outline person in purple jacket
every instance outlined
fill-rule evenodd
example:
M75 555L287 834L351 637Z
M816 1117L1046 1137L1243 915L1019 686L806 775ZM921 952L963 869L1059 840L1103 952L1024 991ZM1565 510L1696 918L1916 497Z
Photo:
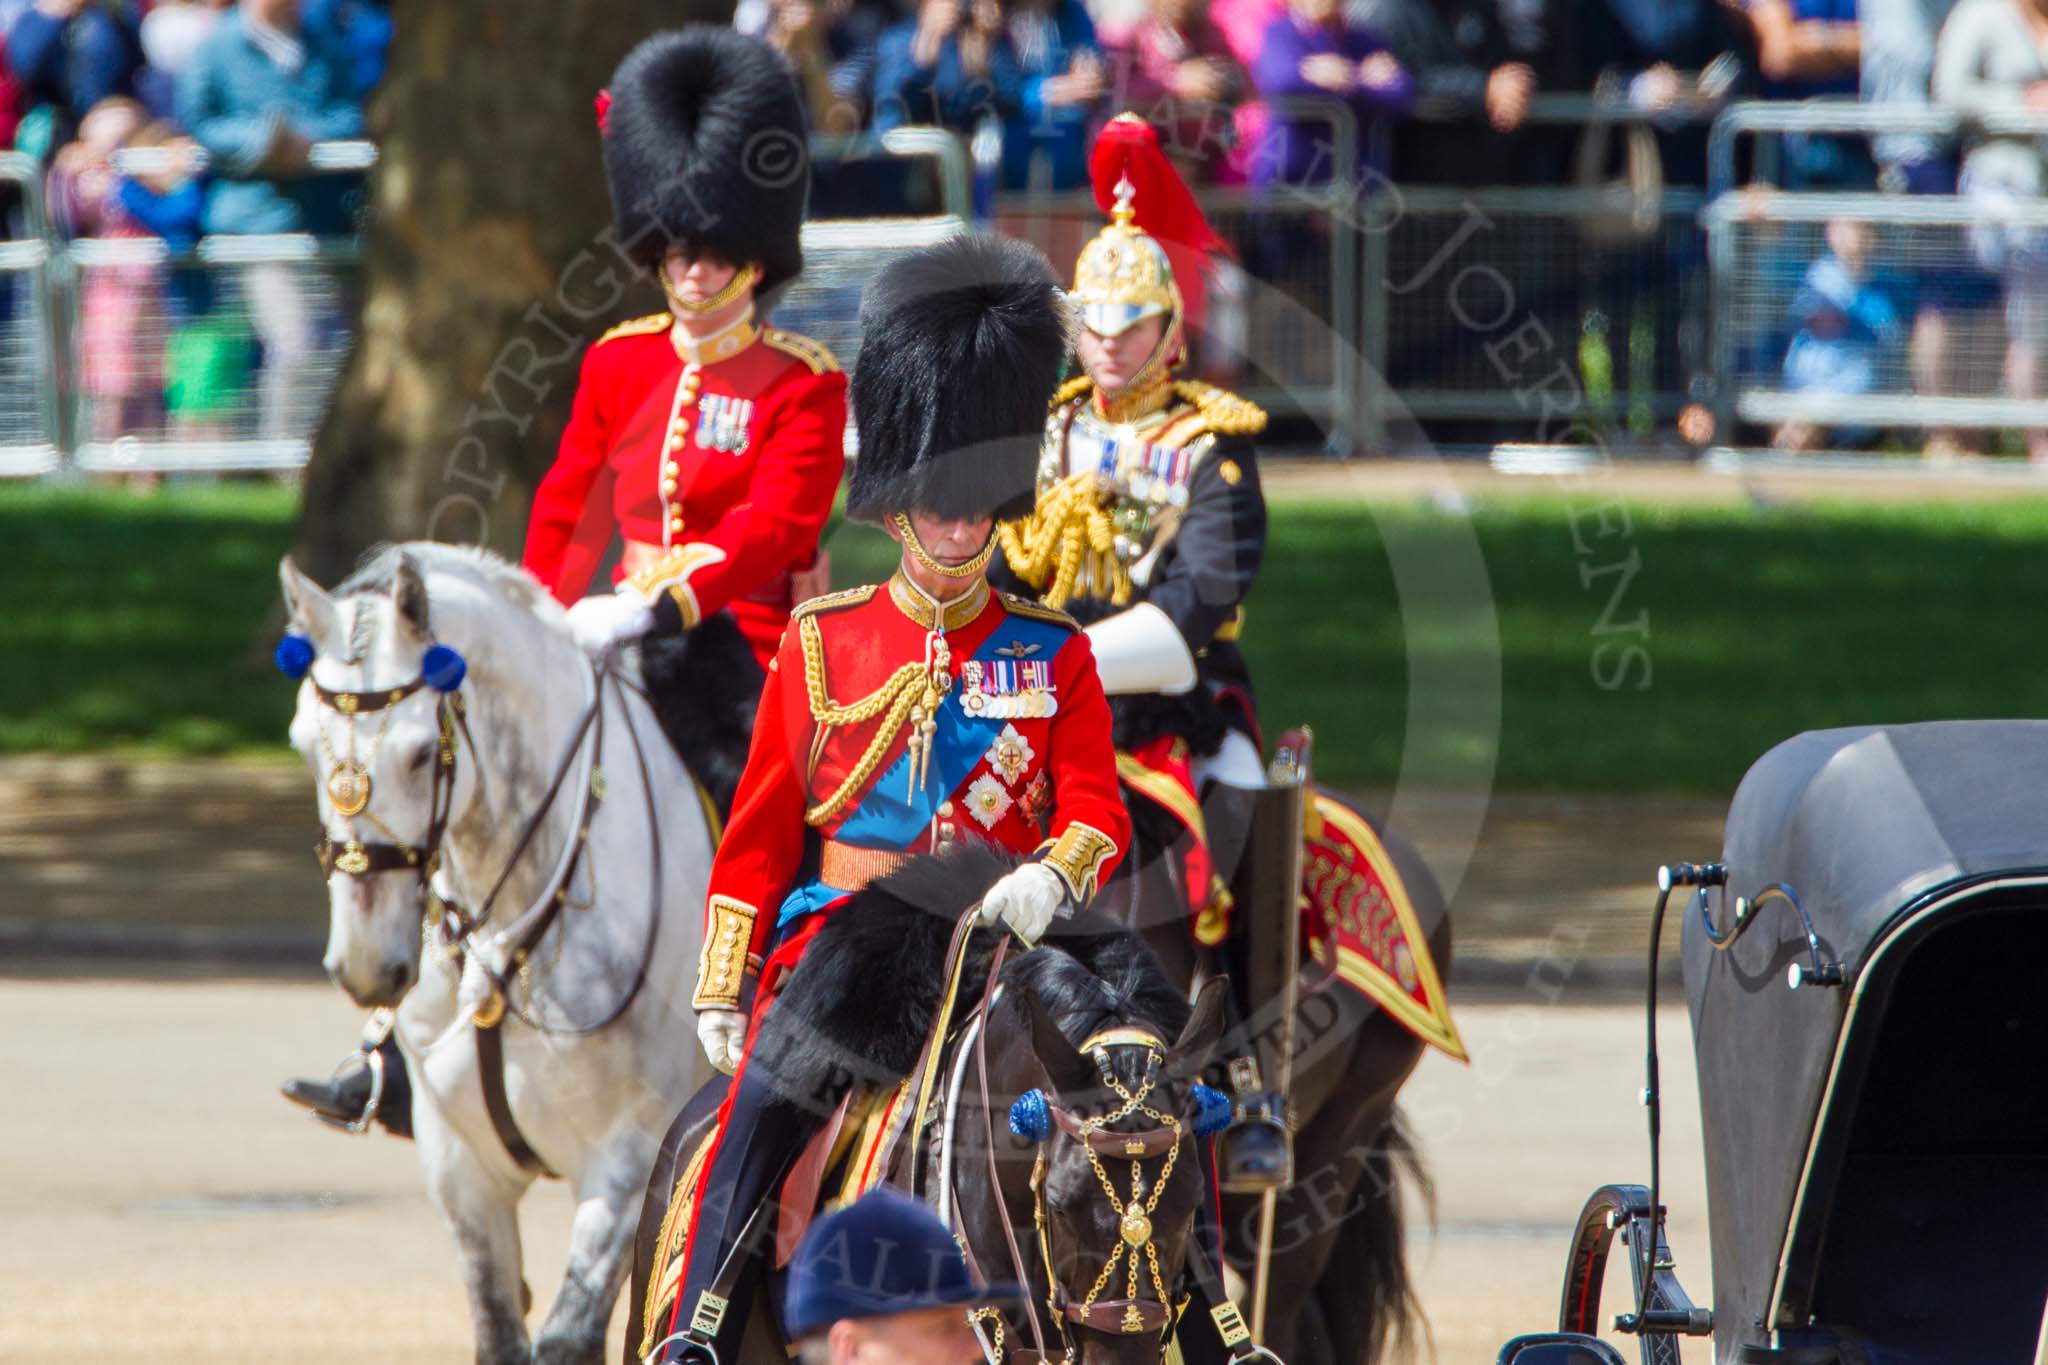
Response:
M1363 166L1379 166L1372 126L1376 121L1406 115L1414 103L1414 80L1374 30L1346 23L1338 0L1289 0L1285 9L1268 22L1250 75L1261 98L1320 97L1343 102L1358 119L1360 166L1336 166L1329 120L1275 114L1253 159L1253 180L1260 185L1317 183L1356 173Z

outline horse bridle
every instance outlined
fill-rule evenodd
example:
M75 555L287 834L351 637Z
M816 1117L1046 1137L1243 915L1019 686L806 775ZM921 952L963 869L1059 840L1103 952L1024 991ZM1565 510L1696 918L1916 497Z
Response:
M417 876L423 896L431 896L431 880L436 870L454 799L457 732L474 753L475 747L467 726L464 701L455 687L437 688L437 718L439 735L429 794L429 820L423 841L415 846L392 840L370 841L353 838L337 841L324 824L315 851L324 878L338 872L356 879L393 871L411 871ZM349 718L388 710L430 685L425 667L419 676L396 687L374 690L335 690L307 678L314 696L326 709ZM337 811L348 820L367 815L372 786L365 766L352 756L329 771L326 784ZM351 793L346 801L336 799L338 787Z
M1103 1085L1121 1101L1113 1111L1084 1119L1037 1090L1025 1093L1011 1109L1011 1130L1040 1143L1030 1179L1038 1254L1048 1287L1045 1306L1070 1360L1079 1357L1069 1325L1117 1335L1158 1335L1163 1350L1178 1317L1160 1271L1152 1217L1176 1167L1190 1124L1147 1103L1157 1084L1167 1051L1164 1041L1148 1030L1122 1025L1093 1034L1078 1049L1095 1061ZM1044 1195L1048 1162L1045 1141L1055 1127L1080 1143L1095 1178L1119 1219L1120 1238L1082 1299L1076 1303L1056 1273L1049 1245ZM1109 1048L1140 1047L1147 1049L1145 1072L1134 1090L1124 1085L1111 1068ZM1131 1189L1128 1200L1119 1194L1105 1159L1131 1162ZM1125 1297L1100 1298L1121 1265L1125 1269ZM1155 1121L1152 1127L1127 1131L1110 1128L1135 1113ZM1146 1195L1143 1163L1163 1156L1166 1162ZM1154 1297L1140 1297L1142 1260Z
M314 649L304 637L293 635L278 647L277 664L289 676L304 677L321 706L349 718L386 711L430 686L437 692L438 744L430 790L428 826L421 844L334 838L324 826L315 851L324 877L338 872L359 879L387 872L412 871L433 919L442 919L444 935L458 953L489 920L494 906L558 798L588 738L601 751L603 740L603 683L619 681L609 668L594 661L592 697L573 727L549 785L524 825L503 868L474 911L441 902L431 886L452 814L456 776L457 735L476 754L459 690L467 666L455 650L435 643L424 653L421 672L408 682L384 689L330 689L309 676ZM522 917L504 967L484 966L492 989L473 1015L479 1029L493 1029L507 1012L509 982L568 902L567 890L587 849L589 827L606 794L602 777L594 767L574 837L536 912ZM660 844L645 755L629 726L648 801L651 864L649 927L639 970L621 1000L596 1024L541 1030L576 1037L606 1028L629 1008L644 982L659 924ZM388 835L390 830L368 812L372 781L352 751L348 760L338 760L326 779L330 799L345 818L367 817Z

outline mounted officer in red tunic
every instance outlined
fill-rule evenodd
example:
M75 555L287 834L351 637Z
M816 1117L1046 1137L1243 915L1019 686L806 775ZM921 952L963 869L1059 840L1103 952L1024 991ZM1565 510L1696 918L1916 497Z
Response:
M863 349L851 391L861 441L847 513L883 525L902 546L901 566L887 583L824 597L800 606L772 664L745 773L710 879L704 954L694 997L703 1047L715 1066L736 1071L696 1201L670 1333L689 1332L729 1361L746 1313L723 1314L725 1303L744 1305L759 1264L740 1233L824 1114L779 1089L774 1065L749 1065L752 1043L778 995L827 970L864 984L877 1030L901 1028L890 1016L891 992L905 989L877 962L805 959L806 949L849 896L916 855L975 840L1024 859L987 889L980 913L1034 942L1059 912L1086 902L1125 850L1129 827L1116 783L1109 716L1087 638L1066 615L993 592L986 581L995 519L1029 507L1040 431L1067 343L1065 313L1052 272L1031 248L993 238L961 237L898 260L872 282L862 307ZM878 1040L839 1036L822 1041L854 1057L871 1055ZM751 1014L741 1011L748 983L758 983ZM691 1344L676 1336L665 1359Z
M794 606L792 579L813 564L843 468L846 382L830 352L810 339L760 325L758 300L768 301L801 271L800 233L809 182L802 104L785 62L765 44L723 28L696 26L645 41L621 65L602 107L603 147L620 251L653 274L669 300L669 310L613 328L588 353L557 459L535 494L524 562L571 610L580 637L593 646L664 630L692 630L728 611L765 668ZM624 540L615 596L577 604L616 533Z
M801 271L800 233L810 180L802 101L784 60L765 44L722 27L699 25L645 40L628 55L598 102L598 120L619 249L656 278L669 302L667 311L614 327L589 348L556 460L535 493L523 565L565 604L575 636L594 655L635 640L642 680L684 761L721 816L729 807L748 744L760 681L813 565L843 470L847 380L823 345L760 324L760 310ZM372 1117L409 1135L409 1090L386 1010L377 1012L356 1051L326 1081L289 1080L283 1092L327 1120L360 1132ZM612 592L582 596L616 540L623 540Z
M1071 299L1081 314L1076 349L1085 371L1061 388L1047 422L1034 511L1000 529L1003 557L996 574L1084 620L1113 713L1119 772L1138 819L1150 811L1173 828L1192 935L1205 950L1231 937L1234 896L1214 866L1206 804L1248 818L1249 803L1231 803L1229 788L1245 791L1265 785L1250 675L1237 641L1266 540L1267 516L1252 439L1267 423L1262 409L1212 385L1176 377L1201 314L1204 258L1225 249L1145 122L1126 113L1106 125L1090 157L1096 199L1112 220L1078 256ZM1253 1186L1285 1168L1285 1134L1263 1118L1234 1126L1221 1145L1225 1176L1234 1186ZM1237 1086L1254 1114L1280 1112L1241 1063ZM1274 918L1292 932L1292 897L1280 892ZM1274 869L1242 868L1239 885L1272 880Z

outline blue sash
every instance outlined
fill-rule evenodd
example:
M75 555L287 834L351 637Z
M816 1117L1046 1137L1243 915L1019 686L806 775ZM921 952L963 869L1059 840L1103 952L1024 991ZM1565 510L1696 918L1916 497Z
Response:
M925 784L912 794L908 749L872 782L834 836L840 841L861 847L897 851L908 849L929 830L938 806L956 793L1009 721L1003 718L969 716L962 706L958 674L940 705ZM1000 660L999 649L1022 645L1031 658L1051 661L1071 632L1065 627L1011 613L971 657L986 664ZM851 893L814 879L796 889L784 900L777 917L778 929Z

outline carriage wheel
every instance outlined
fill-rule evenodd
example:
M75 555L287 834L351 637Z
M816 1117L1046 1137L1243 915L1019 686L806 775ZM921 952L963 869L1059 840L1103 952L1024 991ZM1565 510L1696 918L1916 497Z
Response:
M1618 1315L1613 1329L1639 1336L1643 1365L1680 1365L1680 1335L1709 1335L1713 1329L1711 1311L1694 1308L1677 1281L1669 1248L1663 1235L1661 1209L1653 1219L1648 1189L1633 1185L1609 1185L1595 1191L1581 1211L1569 1251L1559 1315L1559 1331L1600 1336L1600 1300L1610 1250L1618 1233L1629 1251L1632 1287L1645 1310L1640 1319L1634 1311ZM1648 1296L1643 1293L1645 1279L1649 1282Z

